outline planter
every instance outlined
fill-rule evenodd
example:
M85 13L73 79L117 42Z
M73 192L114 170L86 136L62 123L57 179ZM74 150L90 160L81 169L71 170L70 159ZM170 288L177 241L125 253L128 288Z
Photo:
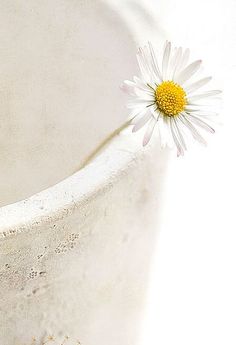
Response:
M68 334L72 339L79 339L82 345L118 345L138 344L140 327L143 319L149 267L152 259L161 211L162 193L166 164L166 151L160 151L156 137L144 151L141 146L141 134L131 135L128 128L109 143L100 154L82 169L77 171L88 155L109 133L120 125L126 118L125 100L119 89L119 84L134 73L134 56L137 36L127 23L127 18L112 7L112 2L88 1L71 1L61 0L48 2L26 1L22 4L11 1L1 4L0 21L9 34L3 43L4 48L0 55L3 92L1 138L1 162L0 260L0 343L4 345L30 344L34 336L39 344L51 333L58 339Z

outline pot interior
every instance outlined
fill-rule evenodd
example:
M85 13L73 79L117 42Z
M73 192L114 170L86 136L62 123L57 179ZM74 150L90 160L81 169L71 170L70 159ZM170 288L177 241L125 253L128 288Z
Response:
M119 14L111 9L104 1L93 1L56 0L46 1L29 0L23 1L8 0L0 2L0 130L0 206L18 201L55 184L77 171L83 161L109 133L120 125L127 117L125 106L126 99L118 87L122 81L133 76L135 63L135 44L131 33Z

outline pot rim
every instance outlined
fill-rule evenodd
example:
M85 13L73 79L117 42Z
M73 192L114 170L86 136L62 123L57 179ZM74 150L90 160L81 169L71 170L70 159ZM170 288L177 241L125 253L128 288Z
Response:
M96 197L99 193L104 193L111 188L114 183L118 180L122 173L143 156L144 150L149 152L149 148L142 148L140 135L132 135L129 128L113 138L102 152L83 168L60 182L30 197L12 204L7 205L0 208L0 239L23 232L28 231L43 225L51 225L71 214Z
M0 207L0 240L15 234L31 230L36 227L46 224L52 224L72 213L76 209L80 208L83 204L95 197L99 193L111 187L122 171L130 166L137 158L137 156L141 156L143 151L139 135L126 135L122 133L112 140L102 152L85 167L56 184L33 195L23 200ZM130 8L118 5L116 0L105 0L106 4L115 11L119 10L122 19L132 35L135 43L140 41L140 34L143 28L137 27L137 15L132 12L132 3ZM150 17L152 13L147 5L145 0L141 0L138 5L140 6L140 11L145 4L145 12L142 12L145 24L149 24ZM141 24L139 19L138 25Z

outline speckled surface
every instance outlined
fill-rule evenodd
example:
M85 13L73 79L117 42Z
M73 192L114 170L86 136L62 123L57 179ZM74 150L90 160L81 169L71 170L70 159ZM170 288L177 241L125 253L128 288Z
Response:
M166 164L165 153L159 151L156 141L145 152L141 149L136 152L138 143L132 140L132 136L126 133L115 139L103 154L99 156L85 168L65 181L25 201L19 202L17 212L14 204L0 210L0 220L11 219L10 223L1 226L0 255L0 309L0 338L4 340L6 345L14 345L22 341L27 342L33 335L40 339L47 334L61 335L68 334L81 340L82 344L92 345L99 337L104 344L124 344L137 343L140 325L143 315L143 305L145 298L148 273L159 222Z
M103 125L110 113L108 108L104 114L100 114L100 120L93 127L98 134L93 141L93 133L82 134L86 145L81 145L77 162L74 148L70 157L72 164L64 168L67 152L58 150L54 163L55 175L50 166L45 163L45 170L27 170L28 176L16 174L15 191L10 197L11 201L23 200L0 208L0 345L17 345L30 342L33 336L40 340L49 333L59 337L65 334L80 340L82 345L93 345L99 343L106 345L123 345L138 344L140 327L143 317L148 274L161 214L162 196L167 157L167 152L160 150L156 136L145 150L141 146L142 132L131 136L131 130L127 129L110 142L104 150L83 169L72 175L73 170L108 132L114 129L127 114L123 113L115 122L109 120L105 132ZM135 45L139 37L128 29L127 19L123 21L124 30L129 30L131 39L127 37L126 46ZM99 1L79 1L80 6L99 6ZM81 126L80 133L89 127L83 126L83 117L80 113L78 120ZM50 151L45 160L55 159L54 153ZM41 184L36 181L41 174L46 180ZM71 131L64 133L71 144ZM61 4L75 4L75 1L60 1ZM21 5L14 1L16 14ZM28 180L32 177L34 183L29 187ZM7 9L8 4L2 1L1 6ZM122 105L117 112L123 107L123 98L117 101ZM67 117L64 111L62 118L66 122ZM50 171L50 184L46 175ZM8 184L3 194L10 190ZM125 53L129 56L130 48ZM27 188L23 189L26 181ZM34 194L34 190L40 193Z

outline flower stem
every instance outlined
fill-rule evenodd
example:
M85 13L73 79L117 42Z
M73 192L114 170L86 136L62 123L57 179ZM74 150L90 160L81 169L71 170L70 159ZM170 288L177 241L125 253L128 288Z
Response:
M133 119L130 119L125 122L118 128L116 129L104 139L90 155L85 159L79 168L79 170L85 167L100 151L104 148L107 143L117 135L124 129L129 126L132 120Z

